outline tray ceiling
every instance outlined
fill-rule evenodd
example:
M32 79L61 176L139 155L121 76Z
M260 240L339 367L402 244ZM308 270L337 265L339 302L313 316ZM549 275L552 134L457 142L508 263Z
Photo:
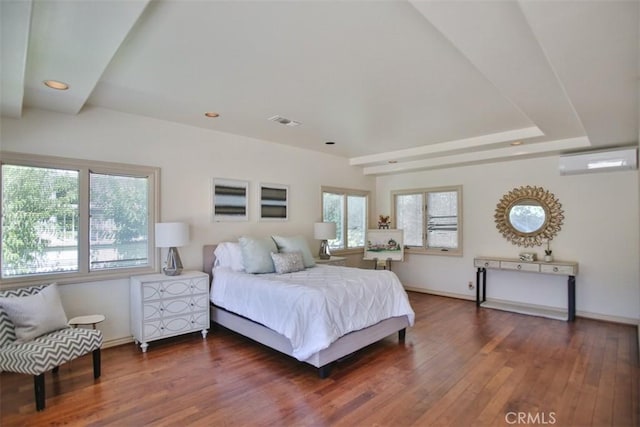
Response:
M100 107L335 154L373 175L634 144L638 144L639 2L635 1L295 1L63 1L8 1L2 1L2 115L20 119L24 108L37 108L75 115L87 108ZM70 90L54 91L41 83L48 78L68 82ZM276 115L301 123L294 127L267 120ZM213 119L203 116L209 110L221 115Z

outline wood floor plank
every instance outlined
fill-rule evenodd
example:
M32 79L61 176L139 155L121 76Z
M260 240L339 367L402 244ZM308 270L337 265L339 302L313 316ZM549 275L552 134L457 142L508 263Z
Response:
M97 426L261 426L265 425L284 426L510 426L517 417L535 417L528 424L552 424L564 426L639 426L639 378L637 334L636 327L578 318L574 324L501 311L476 308L473 302L410 292L410 299L416 313L416 325L408 330L406 340L402 345L394 334L336 363L328 380L318 379L316 369L222 328L215 328L204 341L197 333L155 342L144 355L133 343L102 350L102 377L94 382L90 355L63 366L57 375L46 374L46 410L35 412L32 380L31 376L8 373L0 374L0 423L3 427L60 425Z

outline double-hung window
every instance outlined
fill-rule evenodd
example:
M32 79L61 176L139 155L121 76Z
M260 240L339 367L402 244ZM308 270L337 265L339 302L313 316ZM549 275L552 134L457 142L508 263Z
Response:
M87 161L13 153L2 153L0 177L2 193L2 231L0 263L2 283L40 281L44 279L76 281L88 278L128 276L133 273L151 272L155 270L154 226L157 216L158 168Z
M369 192L365 191L326 187L322 187L322 218L324 222L336 222L336 238L328 241L330 249L335 250L343 250L364 248L365 244L365 236L367 228L368 208L368 204Z
M437 254L462 255L462 186L440 188L396 191L392 192L393 206L393 216L396 220L396 227L404 230L404 246L419 252Z

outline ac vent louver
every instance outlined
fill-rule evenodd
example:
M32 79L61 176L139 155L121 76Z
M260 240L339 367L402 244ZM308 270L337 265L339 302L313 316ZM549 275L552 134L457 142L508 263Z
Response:
M277 115L274 116L269 118L268 120L272 121L291 127L295 127L301 125L301 123L281 116Z

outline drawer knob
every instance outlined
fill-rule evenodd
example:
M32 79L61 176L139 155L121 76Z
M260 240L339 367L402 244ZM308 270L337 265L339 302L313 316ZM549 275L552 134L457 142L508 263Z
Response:
M521 264L517 265L517 269L519 270L523 267L520 265Z
M489 265L489 262L485 262L484 265L486 267L490 266Z
M559 272L558 267L554 267L553 270L554 272L558 272L558 270Z

